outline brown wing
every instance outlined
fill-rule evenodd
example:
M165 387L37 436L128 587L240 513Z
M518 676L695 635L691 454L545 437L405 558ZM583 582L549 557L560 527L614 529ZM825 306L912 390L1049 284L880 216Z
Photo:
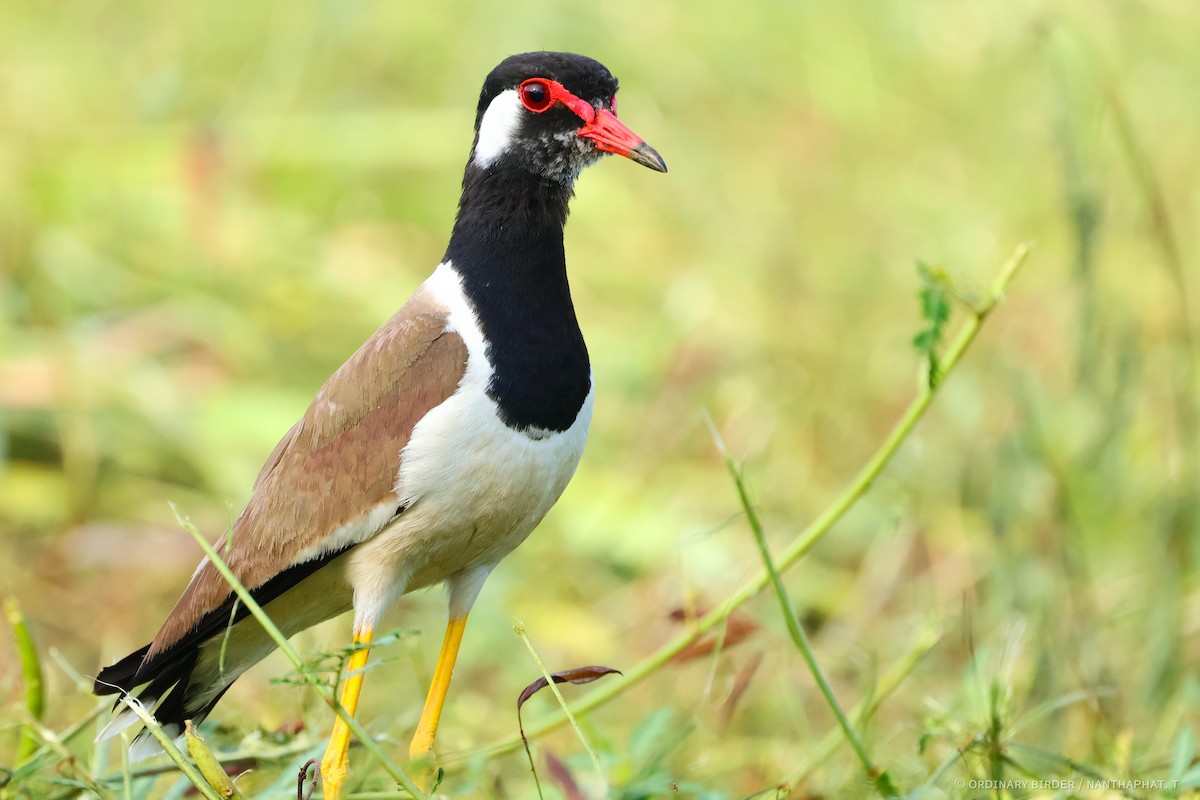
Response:
M341 527L364 520L368 512L391 499L400 502L394 491L401 455L418 420L456 391L466 368L467 350L459 334L446 331L445 311L419 292L351 357L319 391L303 418L286 434L269 457L257 479L251 499L234 524L231 535L222 538L217 547L243 584L254 590L295 564L300 553L320 553L331 535ZM171 646L229 597L230 588L207 559L196 574L157 635L147 655L148 661ZM377 531L362 531L364 538Z

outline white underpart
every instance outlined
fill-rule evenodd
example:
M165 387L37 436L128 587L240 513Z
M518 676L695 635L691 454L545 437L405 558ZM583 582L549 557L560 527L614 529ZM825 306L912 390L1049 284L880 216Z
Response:
M318 543L300 551L292 563L297 564L303 563L321 556L367 540L379 532L396 513L399 505L393 500L378 504L368 510L366 514L350 521L336 529ZM398 451L396 455L397 460L401 457Z
M348 554L348 576L354 589L355 629L374 628L382 613L404 592L447 581L451 616L462 617L468 612L491 569L527 537L562 494L582 456L592 413L593 394L590 390L576 419L567 431L513 430L500 419L498 404L486 394L492 374L481 327L463 291L460 278L449 263L442 264L421 288L448 311L447 329L460 334L468 352L467 368L457 391L419 420L403 453L396 491L406 509L390 526Z
M492 100L481 119L478 138L473 157L474 164L482 169L490 166L511 144L522 117L525 112L516 89L510 89L499 94Z

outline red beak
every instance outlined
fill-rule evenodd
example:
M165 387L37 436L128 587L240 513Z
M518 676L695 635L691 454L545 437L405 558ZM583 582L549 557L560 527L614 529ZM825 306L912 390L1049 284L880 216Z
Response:
M578 136L592 140L597 150L621 155L656 171L667 172L666 164L657 151L618 119L616 115L607 109L601 108L596 110L594 118L579 130Z

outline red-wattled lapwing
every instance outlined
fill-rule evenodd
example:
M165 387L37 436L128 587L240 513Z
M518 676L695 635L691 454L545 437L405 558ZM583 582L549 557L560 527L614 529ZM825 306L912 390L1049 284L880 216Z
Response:
M443 261L410 299L323 385L305 414L274 449L255 483L251 499L217 549L282 631L289 636L352 608L355 644L340 702L352 715L356 709L369 643L382 615L402 594L443 582L448 588L449 620L434 677L410 750L413 758L431 755L443 703L469 612L487 576L536 526L563 492L581 457L592 413L593 389L588 353L574 313L565 265L563 231L576 176L609 152L665 173L662 157L616 117L617 81L604 65L580 55L544 52L511 56L494 69L483 84L456 222ZM171 735L207 716L234 680L273 649L274 645L206 558L152 643L103 670L94 684L98 695L129 692L144 685L138 697ZM347 767L349 730L339 718L321 767L327 797L339 796ZM132 745L134 758L157 751L144 730ZM125 710L101 734L108 737L137 720Z

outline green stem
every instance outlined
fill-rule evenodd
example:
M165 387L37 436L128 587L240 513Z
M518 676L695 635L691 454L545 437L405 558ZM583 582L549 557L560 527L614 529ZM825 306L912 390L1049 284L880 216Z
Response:
M4 602L4 610L13 633L14 641L20 660L24 685L26 710L32 720L38 723L42 720L45 708L44 682L39 656L23 614L14 598L6 598ZM39 742L36 736L28 729L23 730L15 762L18 767L38 750Z
M892 798L900 795L887 771L878 768L872 761L854 727L838 700L834 691L815 656L809 639L793 609L785 586L772 558L760 518L750 500L743 473L739 465L729 454L723 442L714 430L715 439L732 477L772 587L780 605L781 612L792 640L804 660L851 747L854 751L868 777L883 797Z
M129 741L127 733L122 733L122 740L124 745L121 749L122 775L122 786L124 793L124 800L133 800L133 777L132 779L129 757Z
M597 774L603 784L607 787L608 783L599 756L588 740L552 676L536 651L522 624L514 625L514 631L520 636L540 670L547 683L548 688L552 691L567 719L574 729L577 736L590 756Z
M273 749L260 750L256 748L251 749L226 751L213 754L218 763L225 765L251 760L260 763L280 763L302 754L308 753L314 748L311 743L305 742L301 744L294 744ZM175 771L171 765L156 764L129 769L129 773L133 779L152 777ZM99 779L101 783L110 784L122 781L124 776L115 773ZM107 703L102 710L107 710Z
M82 719L74 723L61 733L57 733L43 726L35 730L41 742L36 751L14 772L14 776L21 778L37 773L44 764L38 763L53 755L61 755L60 750L46 742L53 741L64 750L76 738L88 728L102 715L111 711L111 702L104 702L95 707Z
M908 676L920 661L941 639L941 623L929 622L909 651L888 669L880 679L872 694L853 708L848 715L860 724L874 714L880 704L890 696ZM839 730L833 729L811 750L805 756L805 761L783 782L784 786L793 787L805 780L814 770L829 758L843 740Z
M183 755L170 736L166 734L154 718L145 708L139 700L127 694L119 701L140 718L146 729L159 744L170 759L206 800L223 800L217 792L193 765Z
M55 768L67 777L76 781L90 791L100 800L108 800L111 796L92 776L60 739L55 732L36 720L29 720L27 724L31 727L49 751L59 758ZM40 764L36 759L28 762L11 775L18 780L40 773L47 765Z
M1021 244L1003 266L984 302L974 308L948 349L942 363L941 380L933 387L924 382L917 395L881 445L841 494L785 548L777 560L778 570L783 573L796 564L868 490L925 413L937 392L957 366L987 318L1001 300L1028 256L1031 247ZM574 714L582 716L622 694L668 664L676 655L709 631L724 623L733 611L761 593L769 584L770 578L765 569L748 583L730 596L717 608L696 620L691 628L666 643L613 681L591 692L573 705ZM488 757L514 751L522 747L521 738L514 736L476 750L449 756L442 761L447 768L460 766L481 757ZM526 736L531 739L544 735L566 723L566 716L558 712L526 728Z
M1190 303L1186 266L1180 250L1162 184L1146 149L1143 145L1117 86L1116 78L1109 73L1105 89L1123 151L1150 213L1153 235L1173 286L1178 316L1178 336L1181 352L1174 400L1179 428L1179 451L1181 466L1177 483L1180 494L1175 506L1169 541L1176 556L1182 560L1182 573L1188 574L1196 556L1193 533L1200 524L1200 506L1194 500L1195 487L1200 480L1200 414L1195 399L1200 388L1192 308Z
M278 647L291 662L300 675L307 677L303 660L290 644L287 639L199 530L184 519L179 518L179 522L199 544L211 562L250 613L261 625ZM309 677L309 683L344 722L368 751L378 759L385 772L413 797L419 800L429 799L402 770L389 759L380 746L351 714L338 702L331 688L322 682Z

